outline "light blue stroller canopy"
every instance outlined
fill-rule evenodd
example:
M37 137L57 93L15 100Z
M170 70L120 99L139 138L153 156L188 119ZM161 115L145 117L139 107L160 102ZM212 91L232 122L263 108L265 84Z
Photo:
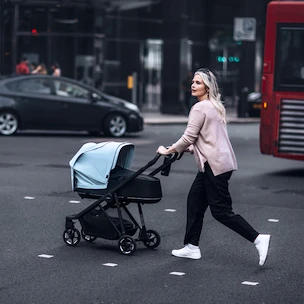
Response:
M122 142L105 142L101 143L88 143L84 144L71 160L69 163L71 168L72 189L74 190L78 188L87 189L105 189L107 188L110 175L110 171L118 165L121 167L126 169L130 167L134 152L134 146L132 143Z

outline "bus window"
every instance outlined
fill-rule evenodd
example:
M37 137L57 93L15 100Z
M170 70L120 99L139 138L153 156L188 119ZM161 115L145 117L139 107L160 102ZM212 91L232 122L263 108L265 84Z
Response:
M279 25L277 30L278 36L277 34L276 57L275 81L274 90L277 91L304 91L304 26L293 25L289 24L288 26Z

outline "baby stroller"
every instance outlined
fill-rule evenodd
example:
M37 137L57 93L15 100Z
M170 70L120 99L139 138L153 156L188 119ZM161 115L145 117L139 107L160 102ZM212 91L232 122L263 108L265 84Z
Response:
M125 255L132 255L136 250L136 242L141 241L148 248L155 248L161 243L160 235L155 230L147 230L145 224L142 209L142 204L151 204L158 203L162 198L162 192L160 180L154 176L160 171L162 175L169 175L171 165L175 160L180 159L182 155L177 153L165 157L163 164L147 175L142 173L157 162L161 155L157 154L149 163L137 171L133 171L129 169L134 153L134 144L125 142L104 142L99 144L91 143L84 144L70 162L72 183L73 190L76 191L81 198L95 199L95 202L76 215L67 216L63 236L64 242L70 246L75 246L80 242L81 237L88 242L92 242L98 238L102 238L110 240L118 240L118 247L121 253ZM140 219L140 224L135 220L127 206L131 203L137 203ZM117 217L113 217L108 214L109 208L117 208ZM81 226L81 232L74 226L77 219ZM123 209L128 219L123 218L122 213Z

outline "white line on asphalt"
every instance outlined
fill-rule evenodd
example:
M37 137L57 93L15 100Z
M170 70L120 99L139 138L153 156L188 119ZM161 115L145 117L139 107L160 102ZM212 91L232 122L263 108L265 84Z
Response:
M185 273L181 272L172 272L169 274L180 276L185 275Z
M74 204L80 203L80 201L72 200L68 202L72 203L76 203Z
M118 265L119 264L111 263L106 263L102 265L112 267L114 267Z
M255 286L259 284L260 283L256 282L245 281L241 283L244 285L246 285Z
M24 199L31 200L35 199L35 197L27 196L25 196Z
M176 210L174 209L166 209L163 211L170 212L176 212Z
M279 222L279 220L277 219L268 219L269 222Z
M47 258L48 259L53 257L53 255L41 254L42 255L38 255L38 257L45 258Z

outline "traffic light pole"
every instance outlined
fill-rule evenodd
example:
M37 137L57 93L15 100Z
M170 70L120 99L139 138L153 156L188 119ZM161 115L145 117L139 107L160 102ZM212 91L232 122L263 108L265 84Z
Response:
M255 41L242 41L241 60L240 71L239 94L239 98L237 112L238 110L238 117L246 117L248 109L248 104L247 100L248 94L254 91L255 66L254 62L255 58Z

